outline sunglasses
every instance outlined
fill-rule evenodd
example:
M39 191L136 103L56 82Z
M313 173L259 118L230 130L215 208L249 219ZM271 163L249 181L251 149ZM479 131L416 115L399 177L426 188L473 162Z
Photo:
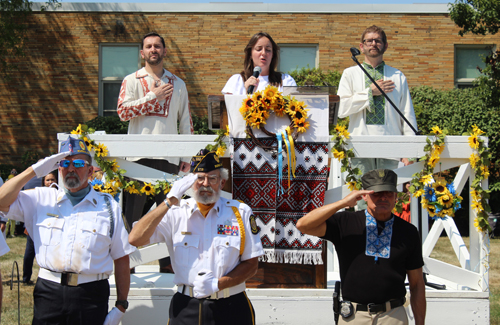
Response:
M75 168L80 168L84 167L84 166L89 163L85 160L81 159L77 159L72 161L68 160L62 160L59 162L59 166L64 168L68 168L72 162Z

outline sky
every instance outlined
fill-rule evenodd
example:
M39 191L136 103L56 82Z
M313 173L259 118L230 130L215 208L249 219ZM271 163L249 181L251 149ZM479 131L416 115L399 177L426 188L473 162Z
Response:
M298 4L411 4L434 3L454 3L454 0L450 1L451 0L260 0L230 1L198 0L99 0L59 0L62 2L72 2L87 3L91 2L130 3L223 3L235 3L239 2L252 3L275 3ZM37 2L45 2L45 0L34 0Z

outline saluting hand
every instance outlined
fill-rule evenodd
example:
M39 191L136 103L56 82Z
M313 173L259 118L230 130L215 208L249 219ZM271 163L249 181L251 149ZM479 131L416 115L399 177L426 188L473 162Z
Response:
M362 195L365 195L374 193L374 191L372 190L354 190L345 197L342 199L342 203L344 203L346 208L349 207L353 207L358 203L356 202L362 199Z

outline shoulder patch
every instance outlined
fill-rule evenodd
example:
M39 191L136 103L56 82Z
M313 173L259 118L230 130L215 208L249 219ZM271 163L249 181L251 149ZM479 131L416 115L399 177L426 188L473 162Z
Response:
M226 200L225 203L226 206L239 208L240 204L240 203L244 203L242 201L236 200Z
M252 214L250 217L251 232L255 235L256 234L259 232L259 228L258 228L256 223L255 216Z

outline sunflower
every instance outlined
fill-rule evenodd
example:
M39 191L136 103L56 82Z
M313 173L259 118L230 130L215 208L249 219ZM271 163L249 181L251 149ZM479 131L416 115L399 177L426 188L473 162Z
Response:
M345 158L345 152L343 151L337 151L334 147L333 152L334 158L338 159L340 161Z
M112 185L114 184L108 183L107 182L104 188L103 192L108 193L113 196L117 194L117 188Z
M445 144L441 145L434 144L433 147L434 152L436 152L440 155L441 155L445 148Z
M440 159L439 155L433 155L429 158L428 165L433 168L434 168L437 163Z
M247 98L244 102L239 111L245 117L249 112L253 111L253 110L255 103L254 99L252 98Z
M427 211L428 211L430 217L432 217L436 216L437 212L438 214L439 212L436 206L432 205L428 205L427 207Z
M306 121L306 118L302 118L298 120L296 118L295 123L295 127L296 127L298 132L301 133L302 133L306 132L310 125L309 122Z
M484 179L488 178L490 173L489 172L488 167L486 166L480 166L481 174L483 175Z
M272 86L268 87L267 86L265 90L264 91L264 97L272 102L273 102L279 97L279 93L277 88Z
M223 135L228 136L229 136L230 131L229 126L230 125L226 125L226 130L227 130L225 134Z
M139 190L133 185L130 185L125 188L125 191L129 192L131 194L140 194Z
M73 130L72 129L71 134L78 135L82 135L83 131L82 129L82 125L80 123L77 128L75 129L77 130Z
M478 162L480 162L480 158L477 154L473 153L473 155L472 153L469 159L470 159L470 164L473 169L475 169Z
M171 186L168 182L167 184L166 182L165 187L163 190L164 195L168 194L170 192Z
M221 146L219 146L216 151L216 155L220 157L224 156L225 152L225 148Z
M259 129L261 124L266 124L266 121L261 114L256 112L251 115L250 123L252 127L255 127Z
M480 213L479 212L484 210L482 205L481 202L477 201L474 201L471 205L472 209L476 211L476 213Z
M95 153L96 153L98 157L104 157L108 155L108 151L107 147L102 144L99 143L95 148L94 146Z
M453 196L449 194L446 194L439 196L438 199L439 204L443 205L446 208L451 208L453 205Z
M482 228L480 226L479 219L476 217L474 220L474 227L477 227L475 228L479 231L477 232L482 232Z
M480 193L478 192L474 189L473 188L470 192L470 193L472 197L473 201L480 201L481 197L480 198Z
M428 203L429 203L427 199L424 196L421 200L421 204L423 209L427 209L429 205Z
M141 188L141 192L147 194L145 195L150 195L154 194L154 190L153 186L149 183L145 183L143 187Z
M280 96L274 103L274 111L276 116L281 117L284 115L285 111L285 104Z
M479 145L479 140L477 134L472 134L468 139L468 140L470 147L474 149L478 149Z
M93 184L93 189L96 191L101 192L102 190L102 185L100 184L95 184L94 186Z
M473 129L473 133L478 136L485 133L485 132L478 128L477 125L473 125L472 127Z
M443 195L449 193L446 181L443 179L438 179L433 185L434 188L437 195Z
M85 136L84 138L83 136L83 141L84 141L86 145L88 150L90 151L94 148L93 147L91 140L89 139Z
M425 175L420 178L419 181L425 185L428 185L433 183L434 181L432 175L433 174L427 174L429 175Z
M434 128L433 126L430 133L433 134L437 135L441 135L443 132L438 126L434 126Z
M351 181L347 183L347 185L350 191L356 190L357 188L357 182L353 181Z
M414 192L414 196L418 198L419 197L420 197L425 193L424 189L420 189L422 188L419 189Z
M286 113L293 117L298 109L300 109L299 106L300 103L296 100L293 98L294 99L290 100L286 106Z
M118 172L120 166L116 163L116 159L113 159L112 164L110 167L113 172L116 173Z
M122 188L123 186L123 185L120 180L120 179L116 177L112 180L114 184L114 187L118 189L118 188Z

